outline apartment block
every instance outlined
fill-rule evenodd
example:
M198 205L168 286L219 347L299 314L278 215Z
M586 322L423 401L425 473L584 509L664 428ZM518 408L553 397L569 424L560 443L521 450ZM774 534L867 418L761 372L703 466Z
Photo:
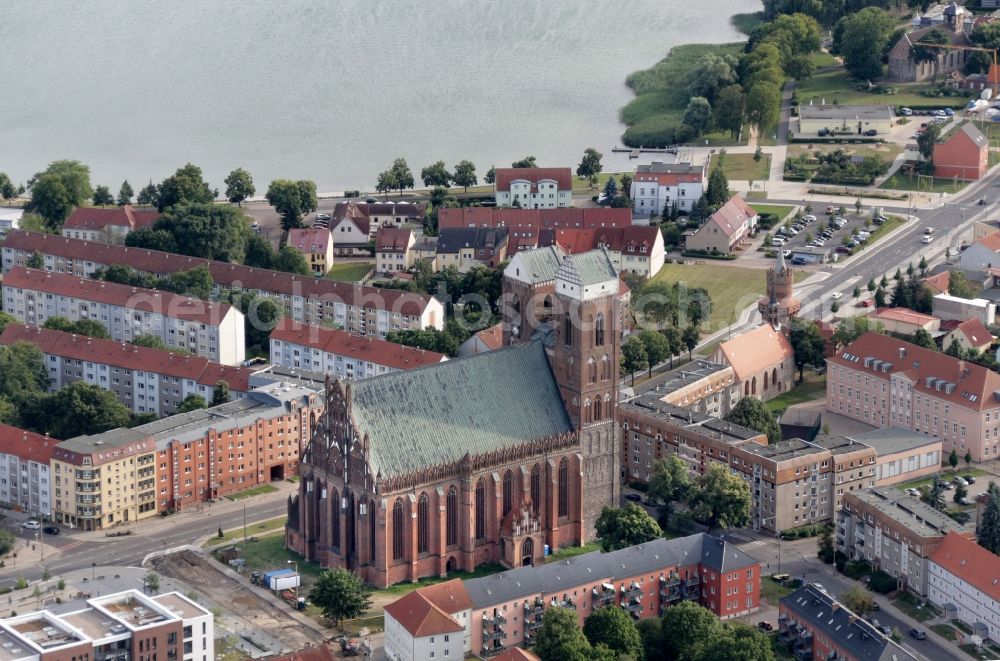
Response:
M129 205L114 208L76 207L61 227L62 235L71 238L112 243L121 243L128 234L138 229L150 228L161 215L159 211L137 209Z
M413 248L417 240L410 228L399 228L388 226L379 229L376 235L376 273L391 274L405 271L412 267L416 257Z
M87 531L107 528L156 516L156 450L154 441L138 430L119 429L92 436L81 436L58 443L53 451L51 469L54 482L53 509L55 520L72 528L79 528Z
M888 427L859 434L850 434L849 439L871 447L875 450L877 457L875 479L876 486L885 486L927 477L939 472L943 461L942 444L940 439L926 436L917 432L896 427Z
M848 609L818 585L808 583L779 601L779 630L778 641L799 660L824 659L843 661L918 661L915 657L857 614Z
M232 365L243 362L245 355L244 317L235 307L224 303L211 302L171 293L16 266L6 273L3 280L4 310L23 323L39 326L52 317L63 317L73 321L88 319L102 324L116 342L127 342L140 335L153 335L169 347L187 351L220 363Z
M332 236L330 230L325 227L316 227L312 228L293 228L289 230L286 244L302 254L309 266L311 274L323 278L333 265L334 253Z
M629 209L605 207L585 208L537 209L492 207L461 207L439 209L439 229L471 227L486 228L509 228L512 238L530 238L537 239L539 230L577 229L626 228L632 226L632 214Z
M712 417L720 418L727 414L738 402L741 396L741 391L732 366L715 363L704 359L696 359L680 367L656 376L643 385L643 394L655 397L660 401Z
M1000 563L996 556L970 539L951 531L931 555L929 566L928 599L944 610L947 618L961 620L977 635L984 639L1000 640Z
M422 632L415 622L427 622L426 640L434 630L435 642L429 644L445 645L444 635L466 637L465 651L483 657L495 657L516 646L532 646L546 609L555 606L576 610L580 623L592 612L603 607L622 607L634 620L661 616L671 606L684 601L696 601L723 620L752 613L759 609L760 568L759 561L724 541L703 533L671 540L662 539L608 553L593 552L554 563L516 568L502 573L465 581L450 581L446 591L434 586L415 591L422 599L408 596L386 607L387 651L393 659L405 660L430 658L410 654Z
M336 329L305 325L284 318L270 334L270 362L290 368L297 368L330 374L337 378L364 378L401 370L412 369L448 360L446 355L373 338L361 338Z
M516 207L532 209L543 208L559 208L572 206L572 174L570 168L496 168L495 173L495 199L497 207Z
M16 508L34 515L51 517L51 504L52 486L50 468L50 463L57 440L52 438L0 423L0 502L11 508Z
M664 210L675 206L678 210L689 211L702 195L705 187L705 167L692 165L688 163L668 164L655 161L651 164L637 166L631 187L630 196L634 203L633 213L644 215L649 214L661 215Z
M182 354L26 325L9 323L0 335L0 346L29 341L43 352L50 382L49 387L53 392L73 383L82 382L110 390L121 403L136 413L154 413L160 416L172 415L183 400L190 395L200 395L207 403L213 397L216 385L222 380L228 385L231 398L239 399L247 396L252 369L219 364L203 357Z
M881 334L870 331L826 360L828 366L826 409L878 427L899 427L942 439L942 452L949 453L954 448L961 457L968 452L976 462L994 459L1000 454L1000 374L981 366Z
M423 329L429 326L442 330L444 325L444 307L439 301L431 296L357 285L163 252L73 239L17 230L7 236L2 247L3 269L5 274L15 266L23 266L35 251L43 255L45 271L88 277L98 268L115 264L127 266L137 271L163 277L178 271L186 271L199 266L208 268L213 280L213 298L222 299L230 293L245 293L272 299L283 307L285 316L304 323L320 325L335 325L353 334L383 338L390 330Z
M6 661L66 661L74 658L80 661L125 661L162 658L168 661L212 661L214 657L214 618L211 612L177 592L148 596L136 590L86 599L81 608L57 613L45 610L0 619L0 656Z
M836 548L852 560L865 560L897 579L900 589L907 589L922 597L927 597L930 558L949 532L971 539L975 536L971 528L959 524L944 513L896 489L877 488L846 494L841 511L837 513L836 532Z

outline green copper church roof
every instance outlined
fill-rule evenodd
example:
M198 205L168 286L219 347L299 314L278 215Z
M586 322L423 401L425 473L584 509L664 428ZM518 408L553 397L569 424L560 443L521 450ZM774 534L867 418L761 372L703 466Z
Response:
M444 362L412 370L395 372L352 382L352 412L359 436L368 435L370 440L370 461L373 472L385 478L436 465L460 460L466 453L477 455L573 431L541 342L532 342Z
M578 285L588 286L618 279L618 275L609 256L604 248L583 253L568 256L558 270L557 277ZM617 289L610 293L617 293Z

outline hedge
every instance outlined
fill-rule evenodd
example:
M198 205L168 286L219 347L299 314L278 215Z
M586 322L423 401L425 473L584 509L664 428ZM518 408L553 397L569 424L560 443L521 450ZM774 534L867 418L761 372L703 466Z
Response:
M872 590L884 595L889 593L895 591L897 587L897 580L882 570L876 570L871 576L869 586Z
M843 137L797 137L789 136L788 142L799 144L804 143L827 144L849 144L882 143L886 140L877 137L853 136L849 138Z
M723 254L719 253L713 253L702 251L696 251L686 250L682 252L682 256L687 257L706 258L720 260L736 260L736 255Z

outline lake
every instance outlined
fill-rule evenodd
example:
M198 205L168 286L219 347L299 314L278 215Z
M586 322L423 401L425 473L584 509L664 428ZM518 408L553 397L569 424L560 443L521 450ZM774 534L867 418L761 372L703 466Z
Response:
M91 0L87 2L0 0L0 34L4 79L0 101L0 169L21 182L56 158L75 158L90 165L93 183L109 185L115 193L126 176L137 190L151 178L157 182L188 161L201 165L213 186L223 189L222 179L234 167L243 166L253 173L259 195L273 178L314 179L322 192L370 186L395 157L406 157L417 178L421 167L442 158L450 167L465 157L475 162L480 178L493 163L503 166L524 155L535 154L540 165L574 165L588 145L606 153L605 169L628 167L627 156L611 159L610 148L620 142L619 108L632 97L623 82L628 72L653 65L674 45L692 42L722 42L740 39L728 20L732 14L760 9L760 0L506 0L497 3L480 0L333 0L175 0L169 1Z

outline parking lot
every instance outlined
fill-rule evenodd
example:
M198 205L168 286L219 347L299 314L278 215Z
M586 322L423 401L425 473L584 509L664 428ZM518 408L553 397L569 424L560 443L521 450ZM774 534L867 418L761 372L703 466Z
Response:
M847 245L855 240L855 247L867 241L862 233L857 240L858 232L871 232L876 226L872 223L865 229L865 217L847 213L841 216L837 209L829 208L803 216L801 220L789 219L780 248L785 251L785 257L791 257L792 250L812 244L822 248L830 250L831 254L840 252L842 257L847 253ZM781 228L771 229L773 247L777 249L773 242L780 236ZM799 265L807 263L797 259L793 263ZM830 211L829 215L824 211Z

